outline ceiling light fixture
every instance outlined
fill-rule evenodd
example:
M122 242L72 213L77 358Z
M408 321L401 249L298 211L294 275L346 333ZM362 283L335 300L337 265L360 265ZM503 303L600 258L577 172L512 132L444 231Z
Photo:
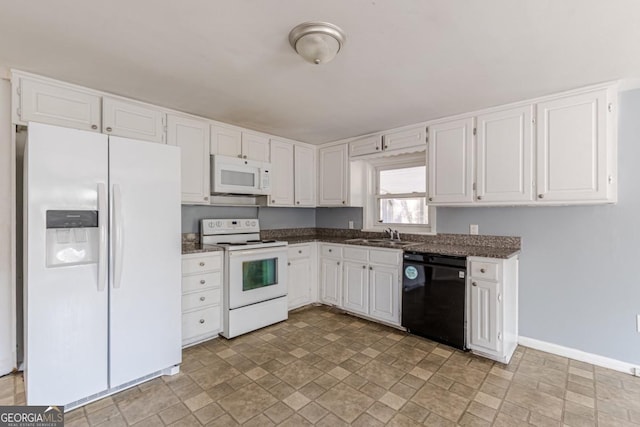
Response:
M322 64L331 61L336 55L346 41L346 37L343 31L335 25L325 22L311 21L299 25L292 29L289 35L289 41L294 50L307 61L314 64Z

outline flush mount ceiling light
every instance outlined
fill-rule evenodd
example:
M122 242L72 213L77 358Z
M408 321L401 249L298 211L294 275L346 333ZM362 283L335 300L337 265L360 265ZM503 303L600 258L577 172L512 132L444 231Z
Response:
M307 61L314 64L321 64L326 63L332 60L346 41L346 37L343 31L335 25L325 22L312 21L301 24L292 29L289 35L289 41L294 50Z

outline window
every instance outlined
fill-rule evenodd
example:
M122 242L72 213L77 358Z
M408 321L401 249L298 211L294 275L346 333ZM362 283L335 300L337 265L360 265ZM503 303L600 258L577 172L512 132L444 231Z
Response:
M426 205L426 167L423 155L417 158L413 155L400 158L375 160L369 164L371 189L371 196L366 208L365 215L368 229L377 230L391 228L406 232L432 232L434 210Z

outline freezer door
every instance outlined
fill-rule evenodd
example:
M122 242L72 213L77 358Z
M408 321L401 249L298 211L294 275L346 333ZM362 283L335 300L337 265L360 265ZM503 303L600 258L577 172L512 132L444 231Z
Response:
M106 228L108 224L106 194L108 174L107 163L108 144L107 135L29 122L25 155L24 210L25 261L24 265L25 355L25 380L27 405L64 405L108 389L108 291L105 285L107 273L107 253Z
M178 147L111 136L109 140L111 235L110 314L110 388L118 386L181 362L181 226L180 151Z

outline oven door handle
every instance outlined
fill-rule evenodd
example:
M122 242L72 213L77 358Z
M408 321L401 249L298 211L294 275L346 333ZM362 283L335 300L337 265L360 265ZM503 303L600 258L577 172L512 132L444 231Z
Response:
M282 253L286 254L287 250L286 246L279 246L277 247L263 248L240 250L229 251L229 256L232 257L238 256L263 255L278 253Z

